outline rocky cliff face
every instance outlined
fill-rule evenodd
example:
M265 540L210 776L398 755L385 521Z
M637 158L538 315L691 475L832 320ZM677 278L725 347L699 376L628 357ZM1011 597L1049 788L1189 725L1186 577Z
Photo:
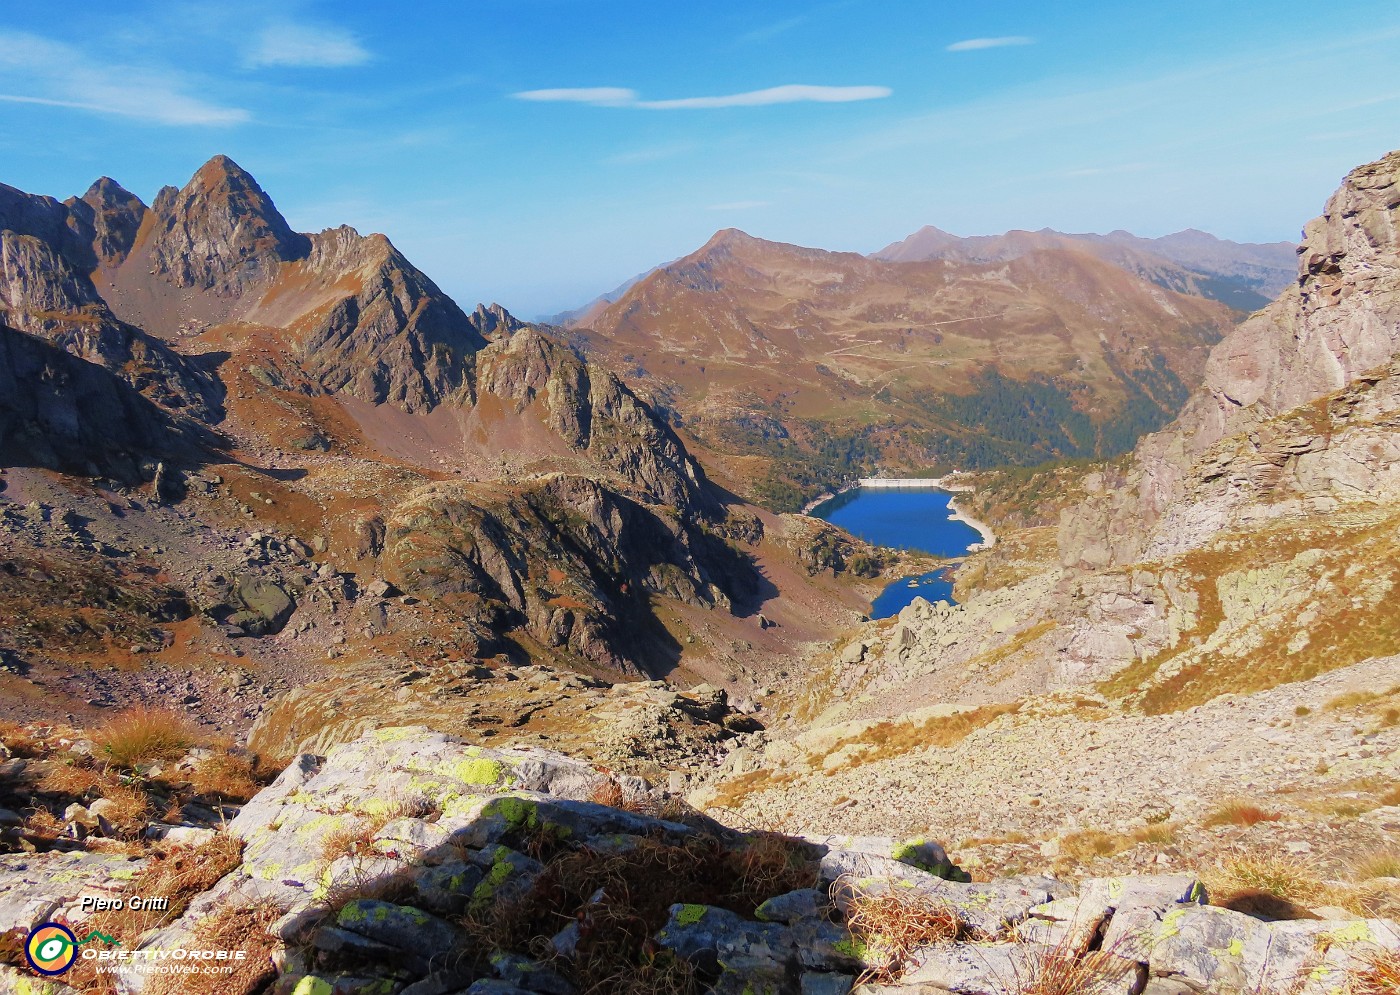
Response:
M210 441L191 424L175 418L101 363L87 362L41 338L0 324L0 461L9 466L34 465L81 475L104 475L128 482L141 482L152 459L174 456L188 458L199 444Z
M1349 173L1320 216L1306 226L1296 283L1268 308L1249 319L1212 351L1203 383L1172 427L1143 441L1127 474L1093 481L1098 494L1086 507L1068 513L1061 528L1063 560L1070 565L1104 566L1157 557L1199 544L1240 517L1260 514L1256 505L1288 498L1320 508L1385 499L1387 490L1373 490L1389 475L1389 369L1400 343L1400 152Z

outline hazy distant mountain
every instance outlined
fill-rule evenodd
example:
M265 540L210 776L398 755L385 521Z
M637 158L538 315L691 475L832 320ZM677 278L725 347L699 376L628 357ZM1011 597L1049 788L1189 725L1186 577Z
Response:
M1067 234L1048 229L1033 231L1013 230L1001 235L960 237L928 225L905 239L874 253L871 258L897 262L915 262L944 259L972 262L994 262L1015 259L1029 252L1052 248L1072 248L1090 252L1146 280L1177 292L1218 300L1240 310L1253 311L1267 304L1296 278L1296 245L1285 242L1261 244L1232 242L1192 229L1153 239L1139 237L1120 229L1107 234Z
M584 305L548 316L542 319L545 324L565 327L588 324L593 316L622 297L629 290L660 267L654 267L626 281L611 291L600 295Z
M1037 462L1054 457L1111 453L1130 449L1140 434L1167 422L1200 378L1206 352L1233 324L1233 312L1217 302L1164 289L1077 246L1029 249L997 262L937 261L901 263L764 241L732 229L718 233L700 250L652 273L572 331L582 347L640 378L686 420L690 430L719 451L776 458L788 467L807 465L791 479L812 486L889 457L948 467ZM787 481L757 480L758 492L783 505L798 500Z

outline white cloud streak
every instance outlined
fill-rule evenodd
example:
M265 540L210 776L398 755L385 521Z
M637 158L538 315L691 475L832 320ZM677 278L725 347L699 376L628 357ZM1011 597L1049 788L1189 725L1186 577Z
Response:
M184 77L167 71L99 62L72 45L21 32L0 32L0 85L11 91L0 96L4 102L49 105L176 126L228 126L249 120L250 114L242 108L221 106L186 93L189 83Z
M598 106L635 106L639 96L635 90L616 87L591 87L587 88L567 88L545 89L518 92L512 95L515 99L539 102L564 102L583 103Z
M302 68L339 68L361 65L371 60L371 55L349 32L333 27L280 22L266 27L259 36L257 44L247 57L247 65L254 67L272 66Z
M950 44L945 49L949 52L958 52L975 51L1002 47L1021 46L1034 44L1034 39L1027 36L1003 36L1001 37L991 37L967 39Z
M886 98L894 92L885 86L848 86L842 87L789 84L770 88L728 95L695 97L659 100L642 100L636 90L611 87L548 89L525 91L513 94L513 98L530 101L582 103L597 106L627 107L654 110L701 109L766 106L807 102L826 103L844 103Z

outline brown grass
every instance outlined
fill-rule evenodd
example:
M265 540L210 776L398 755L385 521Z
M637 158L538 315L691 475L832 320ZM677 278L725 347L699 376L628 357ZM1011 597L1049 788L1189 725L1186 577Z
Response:
M1130 848L1134 842L1131 838L1098 830L1084 830L1066 835L1060 842L1062 855L1074 860L1083 861L1112 856Z
M1203 875L1212 904L1248 914L1266 916L1273 919L1316 918L1308 912L1308 907L1330 899L1332 892L1323 882L1314 876L1297 860L1268 856L1249 856L1230 859L1216 872Z
M38 758L47 754L47 746L42 737L38 736L32 728L13 722L0 722L0 741L14 756L28 758Z
M245 803L262 787L255 774L253 761L247 757L220 750L198 762L188 776L191 787L200 795L213 797L221 801Z
M855 768L886 759L897 758L916 751L933 747L944 748L954 746L971 734L1004 715L1015 714L1020 710L1020 703L1008 703L982 706L950 715L933 717L918 723L903 721L883 721L869 727L856 736L839 740L820 758L808 758L813 767L821 767L825 758L851 745L864 747L849 759L845 768Z
M1019 995L1098 995L1122 991L1124 987L1123 981L1132 966L1129 960L1115 956L1109 951L1095 951L1081 953L1067 943L1059 943L1047 950L1034 953L1024 977L1015 978L1013 989Z
M600 783L591 793L590 800L595 803L615 808L622 808L625 800L625 796L622 788L615 780L609 779Z
M682 903L718 906L752 919L756 907L774 894L814 885L817 867L802 843L774 834L764 834L732 844L704 834L676 843L649 839L622 853L602 854L583 848L557 850L524 896L510 901L497 900L470 912L463 923L478 950L547 951L549 939L572 920L579 923L581 936L575 959L554 964L585 995L656 995L699 991L689 968L657 948L651 938L666 923L671 905ZM601 891L599 902L589 900Z
M253 904L222 907L195 925L193 950L241 950L247 954L245 960L233 963L233 970L228 973L173 974L157 975L145 991L150 995L248 995L262 991L278 974L270 958L279 944L268 932L269 927L281 917L283 911L270 899Z
M1174 824L1168 822L1149 825L1137 828L1133 831L1132 836L1135 842L1144 844L1167 845L1175 842L1177 830Z
M41 793L60 796L67 800L86 803L104 795L106 791L120 785L119 779L110 773L77 763L53 765L34 786Z
M1250 827L1263 822L1278 822L1282 817L1281 813L1268 811L1256 804L1245 800L1236 799L1224 802L1211 812L1202 823L1207 827L1214 827L1232 825Z
M1367 957L1367 963L1349 981L1349 995L1394 995L1400 991L1400 952L1390 951L1377 951Z
M1367 881L1378 878L1400 878L1400 849L1391 847L1374 851L1359 858L1352 864L1351 873L1352 880Z
M235 837L220 833L212 839L196 847L179 846L151 851L149 862L133 876L121 896L164 897L170 900L168 910L124 910L99 912L84 924L84 929L95 929L119 939L125 949L133 948L142 933L165 925L182 915L194 899L205 892L241 863L243 842ZM65 982L85 995L108 995L115 992L112 975L97 975L95 962L80 960L64 978Z
M93 737L101 756L117 767L128 768L158 760L175 759L201 740L201 736L187 716L171 710L140 706L126 711L108 721Z
M1363 691L1353 691L1336 696L1327 701L1324 707L1330 711L1339 711L1356 709L1371 703L1383 696L1379 692Z
M868 965L856 984L868 982L886 983L896 980L914 951L929 944L956 941L964 932L960 919L948 904L925 895L887 892L876 894L862 892L852 879L844 877L832 885L832 899L845 907L846 925L855 941L853 945Z

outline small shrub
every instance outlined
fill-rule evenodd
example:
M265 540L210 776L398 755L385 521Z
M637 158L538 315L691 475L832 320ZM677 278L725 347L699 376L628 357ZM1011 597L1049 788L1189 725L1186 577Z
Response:
M1241 800L1233 800L1223 803L1210 813L1204 821L1204 826L1211 827L1233 825L1250 827L1263 822L1279 821L1282 817L1280 813L1267 811L1255 803Z
M117 767L128 769L143 763L177 758L201 738L191 721L185 715L166 709L138 707L128 710L113 718L95 734L94 739L103 757Z
M1298 717L1305 717L1312 714L1312 710L1308 706L1300 705L1294 709L1294 715Z

